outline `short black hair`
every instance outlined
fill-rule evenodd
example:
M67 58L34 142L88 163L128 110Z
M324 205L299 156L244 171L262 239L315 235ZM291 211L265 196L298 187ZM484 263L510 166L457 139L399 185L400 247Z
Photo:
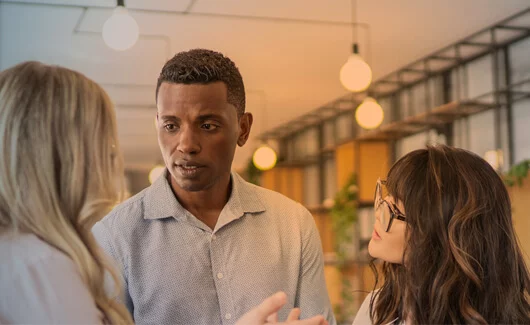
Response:
M160 85L164 82L182 84L206 84L219 81L224 82L227 87L227 101L235 107L239 118L245 111L245 93L244 84L240 73L234 62L222 54L211 50L203 49L193 49L188 51L178 53L165 64L158 78L157 86L155 95L157 100Z

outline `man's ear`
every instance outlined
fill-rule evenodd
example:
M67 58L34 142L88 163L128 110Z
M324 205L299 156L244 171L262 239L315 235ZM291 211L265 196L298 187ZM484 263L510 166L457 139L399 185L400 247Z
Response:
M240 131L239 136L237 142L238 146L242 147L247 141L249 136L253 121L253 117L251 113L247 112L246 111L239 119L239 123Z

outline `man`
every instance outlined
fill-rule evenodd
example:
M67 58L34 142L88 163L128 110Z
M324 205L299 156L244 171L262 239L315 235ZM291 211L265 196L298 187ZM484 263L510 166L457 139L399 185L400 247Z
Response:
M125 302L137 323L170 324L234 324L237 319L274 292L285 291L289 300L277 315L283 321L293 307L301 307L301 319L321 314L331 323L335 324L325 284L321 243L313 218L303 206L277 193L249 184L231 170L236 145L243 146L247 141L253 121L252 114L245 112L245 91L241 75L233 62L219 53L207 50L198 49L180 53L166 63L159 77L156 91L158 139L166 167L165 174L149 187L120 205L94 227L94 233L101 246L119 263L125 286Z

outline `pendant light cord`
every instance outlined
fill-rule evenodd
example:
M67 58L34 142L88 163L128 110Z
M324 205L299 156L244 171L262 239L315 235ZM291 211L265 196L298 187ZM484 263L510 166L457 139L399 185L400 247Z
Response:
M353 53L358 53L358 32L356 24L357 20L357 5L356 0L352 0L351 3L351 19L352 31L353 49Z

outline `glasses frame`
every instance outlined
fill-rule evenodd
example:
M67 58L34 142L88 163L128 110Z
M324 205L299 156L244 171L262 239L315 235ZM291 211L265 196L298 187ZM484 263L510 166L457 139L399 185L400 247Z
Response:
M382 186L386 184L386 180L382 180L379 178L376 184L376 189L374 195L374 214L380 208L381 204L386 203L390 211L390 219L386 228L385 232L389 232L395 218L396 219L406 222L406 215L400 212L398 207L394 204L388 201L382 197Z

